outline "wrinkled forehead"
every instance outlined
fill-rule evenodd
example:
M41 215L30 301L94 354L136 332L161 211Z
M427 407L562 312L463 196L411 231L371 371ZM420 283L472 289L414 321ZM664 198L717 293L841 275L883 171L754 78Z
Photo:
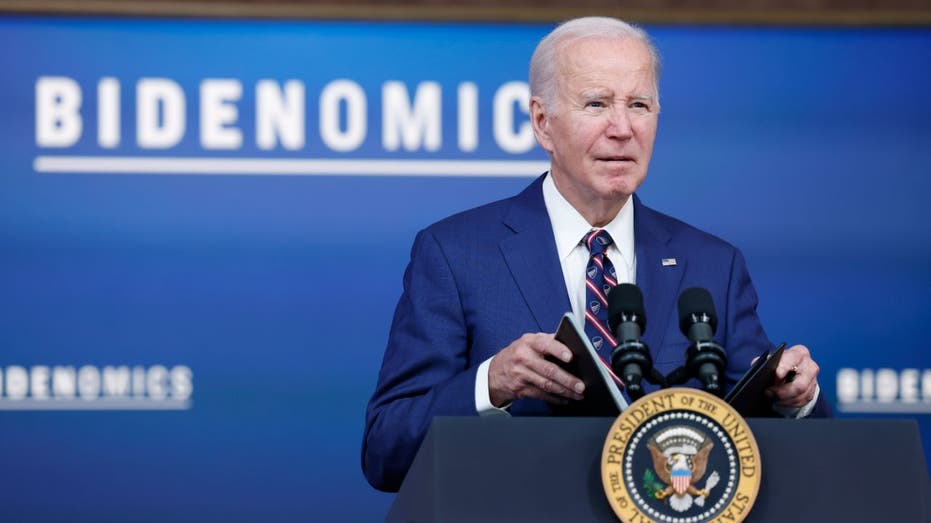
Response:
M637 38L631 37L583 37L568 38L559 44L555 58L557 74L562 75L576 73L586 69L605 67L611 67L619 70L640 71L644 69L653 70L652 56L646 44Z
M652 56L647 46L641 41L633 37L615 38L594 38L590 37L571 40L559 46L555 56L554 87L559 98L578 95L581 90L589 91L596 88L601 88L643 97L658 98L658 88Z

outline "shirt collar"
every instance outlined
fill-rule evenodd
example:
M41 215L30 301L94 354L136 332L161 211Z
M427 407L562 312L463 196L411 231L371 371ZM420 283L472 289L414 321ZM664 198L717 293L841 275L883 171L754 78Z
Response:
M547 174L542 187L545 206L549 215L556 243L559 259L564 260L580 243L585 234L594 229L587 221L565 198L557 189L551 175ZM612 221L603 227L611 235L615 245L630 266L634 253L634 216L632 198L628 200Z

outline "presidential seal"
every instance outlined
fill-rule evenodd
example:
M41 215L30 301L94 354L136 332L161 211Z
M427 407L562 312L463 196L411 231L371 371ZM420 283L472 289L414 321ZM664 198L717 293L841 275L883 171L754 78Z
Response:
M611 507L623 523L661 522L666 523L700 523L718 521L739 522L744 520L756 499L760 484L761 466L759 450L746 422L737 412L720 398L696 389L674 388L654 392L633 403L614 422L604 444L601 465L603 487Z

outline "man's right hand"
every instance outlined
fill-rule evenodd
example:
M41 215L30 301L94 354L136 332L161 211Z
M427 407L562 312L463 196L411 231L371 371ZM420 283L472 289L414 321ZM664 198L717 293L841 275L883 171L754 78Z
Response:
M584 386L581 380L565 371L555 363L544 358L551 356L568 363L572 357L571 351L563 344L555 340L553 334L540 333L532 334L527 333L513 342L493 357L489 366L488 382L490 399L493 405L500 407L516 399L529 398L540 399L550 403L566 404L568 399L581 400Z

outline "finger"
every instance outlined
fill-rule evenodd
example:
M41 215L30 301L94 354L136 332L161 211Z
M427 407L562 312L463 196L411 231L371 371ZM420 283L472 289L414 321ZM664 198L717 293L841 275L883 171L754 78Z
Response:
M537 375L532 381L534 385L543 391L573 399L580 399L585 387L582 381L545 357L554 356L565 362L571 361L571 353L565 345L558 341L551 335L532 335L525 339L526 344L535 351L538 357L532 357L527 354L521 354L520 363L524 364L531 372Z
M535 361L529 362L528 369L537 376L535 383L540 389L545 391L574 399L581 399L581 395L585 389L585 385L580 379L561 368L559 365L544 359L540 359Z
M557 393L560 386L542 378L525 367L515 369L514 376L515 380L513 384L515 399L532 398L558 404L566 404L570 398L564 396ZM570 390L565 392L571 394ZM571 399L580 399L580 397Z
M555 363L544 359L542 355L525 345L525 346L503 351L491 361L494 367L489 374L489 388L495 392L494 397L500 399L519 399L523 397L540 397L533 390L554 396L577 400L583 399L584 384L579 380L561 368ZM500 360L496 366L496 360Z
M796 378L790 381L787 380L775 383L771 388L771 389L779 399L784 399L796 396L801 394L809 388L811 377L797 373Z
M772 389L777 398L777 404L793 407L801 407L809 403L814 398L817 388L817 384L816 380L806 380L805 384L797 382L791 384L787 383L780 386L774 387Z
M776 376L778 380L785 380L791 371L797 375L800 369L804 364L806 360L810 361L810 356L807 347L800 345L795 345L789 349L785 350L782 355L776 369Z
M527 395L531 389L553 396L563 397L567 399L582 400L582 395L574 389L574 383L571 389L559 383L554 379L561 373L572 377L553 363L543 360L539 361L543 361L545 369L542 373L534 370L528 366L522 365L513 369L512 374L514 378L513 389L517 395L523 394L527 397L537 397L537 395Z
M553 335L543 335L529 340L532 347L545 356L550 355L564 362L569 362L572 358L572 353L564 344L556 340Z
M798 380L777 382L767 390L771 393L771 395L777 402L782 404L791 401L798 396L804 393L807 388L807 383L803 378Z
M578 379L566 372L554 363L541 359L538 365L520 367L516 372L519 376L519 386L536 389L547 394L575 400L583 399L584 384Z
M820 370L819 365L809 358L805 358L787 374L780 386L787 386L784 390L791 395L809 395L817 386L818 375Z
M775 371L776 377L779 381L786 379L790 372L798 373L800 363L802 359L798 353L786 351L780 360Z
M552 379L541 376L540 378L542 381L538 386L541 390L550 394L579 401L583 399L584 385L580 380L576 380L574 377L570 378L573 382L571 389L563 385Z

